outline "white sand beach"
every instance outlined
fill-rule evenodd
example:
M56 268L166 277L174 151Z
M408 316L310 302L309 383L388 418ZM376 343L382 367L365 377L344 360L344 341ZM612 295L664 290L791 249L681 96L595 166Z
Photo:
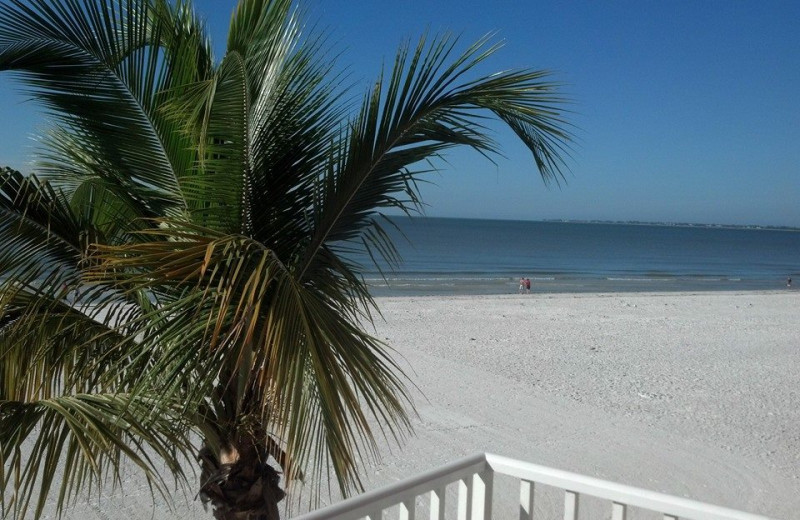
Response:
M484 451L782 519L800 518L800 291L745 292L634 294L585 294L379 298L385 321L377 323L375 334L396 349L402 365L419 390L414 392L418 416L413 421L417 433L400 448L387 443L382 461L365 473L369 488L375 488L480 451ZM66 518L97 519L210 518L196 502L179 500L177 512L168 513L160 503L153 504L144 485L133 480L113 496L77 506ZM560 506L542 500L544 510Z

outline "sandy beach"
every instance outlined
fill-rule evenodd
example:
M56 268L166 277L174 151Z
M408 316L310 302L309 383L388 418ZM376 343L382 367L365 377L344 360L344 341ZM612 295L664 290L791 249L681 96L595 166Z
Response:
M631 294L585 294L379 298L385 321L376 323L375 334L396 349L399 361L418 389L413 392L418 414L413 421L417 433L400 448L387 442L382 461L364 473L371 489L474 453L484 451L782 519L800 519L800 342L798 334L800 291ZM153 504L145 487L134 478L112 496L77 505L67 518L96 519L211 518L190 496L177 502L178 510L169 514L160 501ZM559 507L557 500L539 502L544 514Z

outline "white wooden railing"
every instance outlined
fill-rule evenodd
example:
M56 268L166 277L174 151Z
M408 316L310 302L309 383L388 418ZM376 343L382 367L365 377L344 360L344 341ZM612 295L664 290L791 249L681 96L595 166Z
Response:
M577 520L581 497L591 496L607 501L607 509L603 517L615 520L626 520L629 506L659 513L666 520L690 519L699 520L770 520L765 517L589 477L487 453L475 455L393 484L300 516L294 520L321 520L326 519L349 520L382 520L385 512L400 520L415 520L417 500L426 497L430 520L444 520L447 509L445 487L458 482L458 498L455 511L459 520L491 520L494 490L494 475L499 474L519 479L519 520L533 520L535 492L537 484L564 490L564 520Z

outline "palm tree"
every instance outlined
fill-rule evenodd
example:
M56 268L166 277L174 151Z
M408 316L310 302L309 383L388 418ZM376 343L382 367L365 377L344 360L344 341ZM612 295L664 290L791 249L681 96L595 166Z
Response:
M119 480L122 464L138 465L155 492L169 495L168 476L184 483L193 458L200 460L200 495L219 519L275 519L285 483L331 470L344 494L360 489L358 470L375 453L377 435L400 439L409 431L407 382L385 345L363 330L377 310L351 253L359 251L397 261L381 209L420 210L417 181L432 169L429 162L452 147L465 145L488 155L497 149L483 123L491 115L506 123L530 150L544 180L558 180L568 136L557 88L542 71L516 70L480 77L474 71L499 48L486 37L457 54L457 40L449 36L422 38L416 46L402 45L391 68L354 104L321 35L302 34L301 12L288 0L241 0L232 17L226 55L214 62L204 30L188 0L4 0L0 5L0 70L13 72L50 118L34 175L4 169L0 174L0 478L4 514L40 516L48 499L63 511L81 492Z

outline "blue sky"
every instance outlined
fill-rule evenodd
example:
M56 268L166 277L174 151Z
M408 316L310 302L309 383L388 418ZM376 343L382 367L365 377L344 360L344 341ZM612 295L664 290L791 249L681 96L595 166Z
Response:
M469 151L454 151L423 192L430 216L529 219L594 219L782 225L800 226L800 29L800 1L712 1L548 2L440 0L368 1L309 0L310 19L329 29L343 54L340 64L349 66L352 79L365 88L385 63L390 64L400 41L418 38L425 30L457 32L466 44L493 30L506 45L491 63L494 69L525 67L551 69L573 102L571 119L577 127L575 147L565 185L547 188L539 180L526 149L499 125L496 136L505 154L492 163ZM42 122L35 107L13 92L9 75L0 73L0 163L23 169L31 149L31 136ZM222 53L233 0L195 0L199 11L208 23L218 56Z

